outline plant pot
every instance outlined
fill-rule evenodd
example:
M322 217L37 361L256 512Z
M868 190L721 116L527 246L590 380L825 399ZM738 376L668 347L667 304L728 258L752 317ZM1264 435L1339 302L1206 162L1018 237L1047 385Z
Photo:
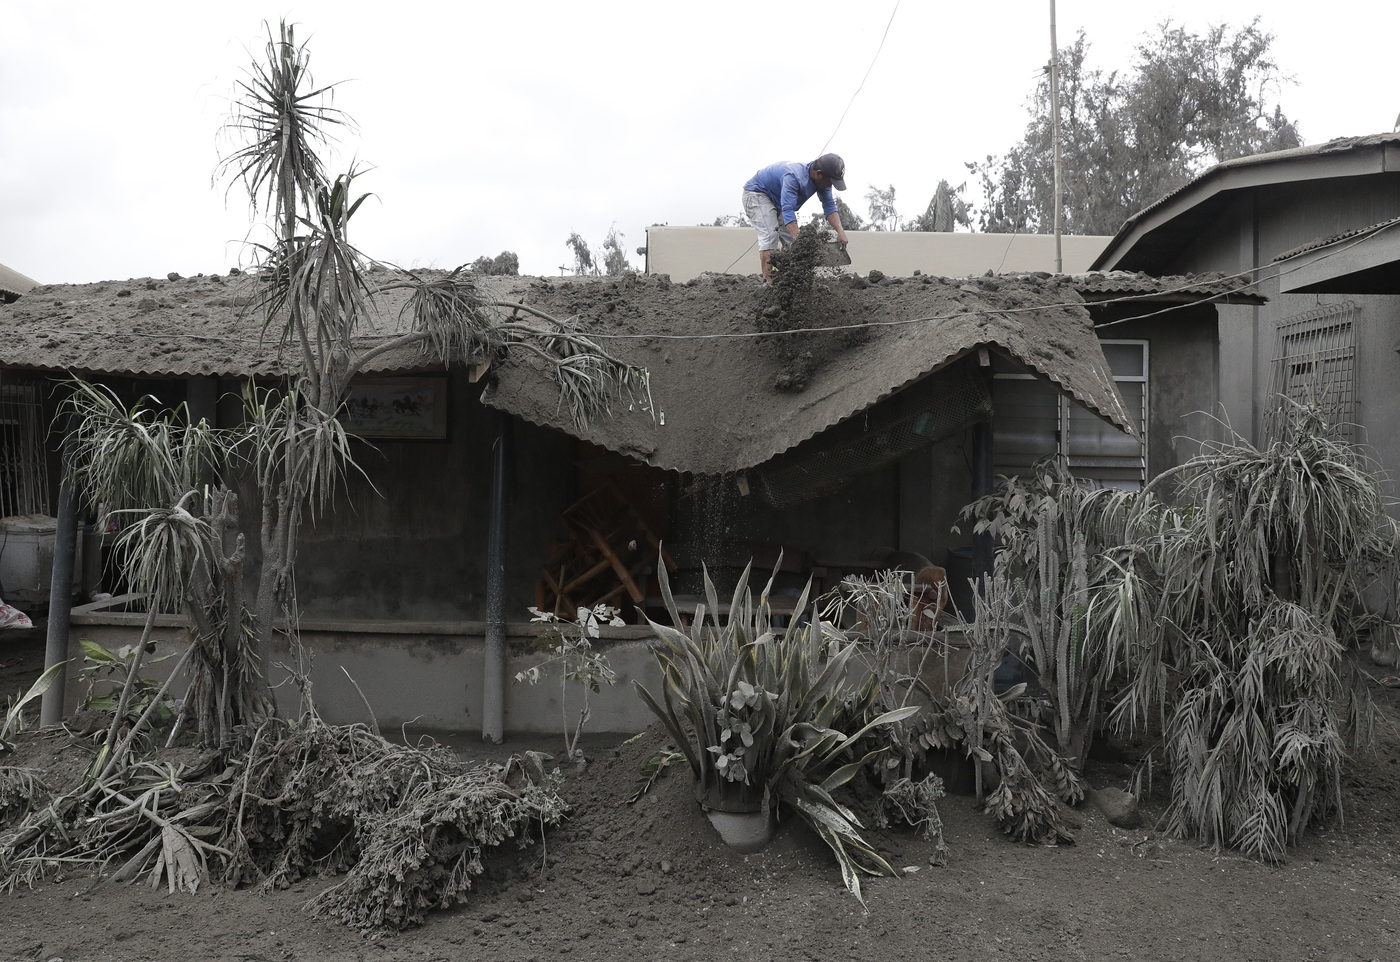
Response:
M706 815L726 845L737 851L746 853L759 851L770 843L776 833L776 820L771 813L762 811L740 812L729 812L707 809Z

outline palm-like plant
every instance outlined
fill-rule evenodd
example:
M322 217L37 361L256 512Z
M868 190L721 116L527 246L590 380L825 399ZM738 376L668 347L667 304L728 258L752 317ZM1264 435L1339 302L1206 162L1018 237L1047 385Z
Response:
M882 750L858 753L861 740L874 729L899 722L919 711L913 706L873 715L878 682L870 670L858 676L851 669L856 646L825 621L787 629L775 628L769 599L773 578L753 602L747 567L735 588L726 618L722 618L717 592L706 571L705 590L710 607L699 606L688 632L650 621L660 643L654 650L663 674L660 700L638 682L638 691L685 756L696 779L696 796L704 807L720 811L760 811L765 798L796 811L834 851L847 887L860 899L859 874L892 875L895 871L861 838L858 817L832 796ZM661 591L673 625L682 625L663 566L659 571ZM808 594L804 591L795 610L805 610Z
M194 624L192 643L179 664L193 663L195 679L188 700L202 736L212 744L225 744L236 726L259 719L271 711L271 697L260 677L248 644L249 616L241 596L242 539L237 533L236 499L219 481L234 460L241 436L209 427L206 421L190 424L183 408L161 410L157 401L147 398L127 409L109 389L74 379L64 409L72 428L65 449L76 483L92 501L128 518L116 545L133 586L146 595L147 618L105 747L114 751L117 725L138 675L158 613L182 610Z
M1104 582L1105 614L1133 614L1103 636L1104 647L1132 669L1115 711L1118 723L1132 726L1160 716L1172 775L1172 800L1166 817L1172 829L1277 862L1312 824L1323 824L1341 808L1340 769L1348 742L1356 744L1368 735L1369 699L1347 677L1342 652L1356 640L1360 596L1370 567L1396 556L1396 529L1386 512L1377 478L1358 450L1332 438L1315 410L1297 408L1295 429L1262 451L1242 441L1212 446L1186 465L1155 480L1149 494L1175 482L1189 510L1172 513L1144 498L1127 533L1142 553Z
M348 125L348 117L324 102L334 87L316 87L310 77L307 47L295 43L293 28L282 22L276 39L269 34L264 63L254 63L228 129L247 141L224 160L219 170L245 184L253 209L271 217L274 241L254 248L259 258L257 305L264 315L264 336L273 334L281 351L297 360L291 381L277 393L251 392L248 450L262 500L262 565L257 604L257 650L266 663L278 604L287 607L302 507L308 501L324 504L349 460L348 444L336 417L351 381L374 358L415 344L437 362L478 362L516 348L541 360L560 386L561 400L581 423L608 410L608 399L618 391L650 410L647 374L609 355L576 326L519 305L496 302L480 294L470 273L462 269L440 276L403 271L383 285L369 280L369 259L350 243L351 220L366 197L353 195L356 170L330 179L317 150L327 144L327 125ZM378 294L407 289L408 330L367 346L354 338Z
M253 60L247 79L237 83L242 94L234 100L234 111L227 126L231 133L241 134L245 142L219 164L221 170L244 182L254 213L263 208L273 214L281 239L292 237L303 202L327 181L324 165L316 147L328 143L328 125L348 125L348 117L324 102L335 86L316 88L311 78L306 43L296 44L293 26L282 21L277 38L273 38L269 24L264 61Z

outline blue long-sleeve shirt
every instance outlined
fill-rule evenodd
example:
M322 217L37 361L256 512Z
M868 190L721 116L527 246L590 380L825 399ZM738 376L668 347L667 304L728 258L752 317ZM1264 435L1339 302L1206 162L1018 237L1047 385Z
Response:
M796 211L814 194L821 200L824 214L828 215L837 212L837 207L830 187L819 189L814 185L810 177L807 164L798 162L780 162L759 170L744 186L744 191L759 191L771 200L781 213L783 224L794 223L797 219Z

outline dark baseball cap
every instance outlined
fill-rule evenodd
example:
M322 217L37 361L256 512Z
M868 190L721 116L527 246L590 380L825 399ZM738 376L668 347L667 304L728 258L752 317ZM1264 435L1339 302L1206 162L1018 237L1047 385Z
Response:
M846 187L844 176L845 165L843 159L836 153L826 153L817 159L812 166L823 173L836 189L844 191Z

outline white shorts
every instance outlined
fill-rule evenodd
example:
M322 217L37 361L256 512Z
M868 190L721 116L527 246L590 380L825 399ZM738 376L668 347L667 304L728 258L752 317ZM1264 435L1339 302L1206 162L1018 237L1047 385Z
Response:
M744 191L742 197L742 207L747 218L758 234L758 247L760 251L770 251L778 249L782 244L779 232L787 233L779 212L768 195L758 191Z

